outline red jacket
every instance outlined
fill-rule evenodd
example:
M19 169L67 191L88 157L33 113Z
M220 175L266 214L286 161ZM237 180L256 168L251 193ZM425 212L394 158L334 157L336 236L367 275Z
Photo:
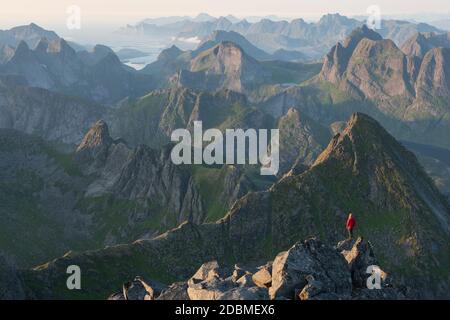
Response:
M346 227L348 230L352 230L354 227L356 223L355 219L352 217L354 216L348 218L346 223Z

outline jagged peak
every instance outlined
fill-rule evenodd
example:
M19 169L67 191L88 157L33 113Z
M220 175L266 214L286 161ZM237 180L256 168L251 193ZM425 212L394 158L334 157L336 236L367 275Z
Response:
M114 51L109 47L105 45L100 44L96 44L93 49L92 52L97 53L101 53L105 54L114 53Z
M382 36L373 30L369 28L364 24L362 26L357 28L351 32L351 33L346 39L344 42L344 47L349 48L354 48L361 40L366 38L375 41L384 39L382 37Z
M175 45L173 45L161 51L157 58L157 60L174 59L180 55L183 51Z
M305 25L309 25L308 24L303 18L295 18L297 19L293 19L291 22L291 24Z
M384 39L379 34L369 28L365 25L363 25L355 29L352 32L345 40L342 45L339 41L335 46L334 45L326 56L322 68L319 78L324 79L333 83L338 83L347 68L350 59L354 53L355 50L363 40L377 42Z
M32 24L31 22L28 26L32 29L40 31L43 31L44 29L38 25L32 22Z
M228 41L222 39L229 39L230 37L231 36L241 38L243 38L244 37L240 34L234 31L218 30L214 30L214 31L204 38L202 42L213 41L218 41L222 40L223 41Z
M355 112L350 117L345 128L342 132L335 135L325 150L319 156L316 160L313 166L318 165L326 161L330 158L336 155L340 158L343 156L343 153L352 153L352 157L357 156L353 154L361 149L362 145L366 145L374 151L380 146L384 146L388 147L391 143L395 143L399 148L404 149L392 136L390 136L387 132L378 122L369 116L363 113ZM365 151L370 153L370 149L369 152L365 147Z
M255 60L247 55L241 47L235 43L230 41L221 41L213 47L203 51L194 58L191 62L191 71L200 71L211 68L213 64L213 61L220 61L226 59L230 57L235 61L240 64L242 64L243 60Z
M351 19L350 19L345 16L341 15L338 13L330 13L322 16L318 22L318 25L327 25L336 23L340 22L344 22L351 21Z
M385 130L377 121L362 113L354 113L350 118L344 131L336 135L331 141L328 146L316 160L309 172L314 172L328 179L340 179L340 177L355 177L355 181L362 177L365 184L361 184L361 188L365 189L367 193L365 197L375 202L381 203L388 208L396 208L399 204L398 198L404 199L408 210L424 210L434 214L443 230L448 233L450 229L450 221L449 217L450 207L448 203L438 190L419 163L414 154L408 150Z
M113 140L110 135L108 126L105 121L99 120L90 128L80 143L76 151L77 153L86 150L93 150L105 147L107 147L113 143Z
M390 39L385 39L375 40L367 38L362 38L358 43L356 47L353 51L353 57L359 57L362 55L366 55L370 58L374 57L374 52L378 52L384 54L386 57L389 53L393 53L395 52L403 56L403 54L394 42Z
M416 87L417 95L421 97L432 95L447 96L450 92L450 48L444 48L440 47L431 49L424 55L417 78Z
M216 23L217 21L218 25L219 23L223 23L232 24L232 23L227 17L221 16L217 19Z
M358 126L365 127L376 127L376 129L380 129L384 130L380 124L375 120L369 116L363 113L359 112L355 112L350 116L346 130L350 131L356 127Z

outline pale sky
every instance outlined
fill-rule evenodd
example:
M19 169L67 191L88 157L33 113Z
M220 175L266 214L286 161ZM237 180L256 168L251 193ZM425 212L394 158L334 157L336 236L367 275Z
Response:
M450 0L444 0L310 0L10 0L2 1L0 15L0 30L17 25L34 22L46 27L64 25L67 18L66 9L71 5L78 5L82 11L82 20L84 24L99 25L104 24L121 26L126 23L132 24L146 17L174 15L195 15L201 12L205 12L215 16L231 14L238 16L259 16L272 14L293 17L308 17L337 12L346 15L352 15L365 14L367 8L371 5L377 4L385 14L402 14L427 12L434 13L450 13Z

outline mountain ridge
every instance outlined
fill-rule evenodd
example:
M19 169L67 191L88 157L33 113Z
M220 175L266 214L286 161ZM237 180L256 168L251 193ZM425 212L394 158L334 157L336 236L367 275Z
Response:
M280 249L286 249L300 237L317 232L325 243L333 241L343 232L339 226L345 219L345 210L349 210L349 204L358 217L360 230L366 237L370 237L386 268L393 271L409 266L409 271L402 273L414 286L428 288L422 291L423 296L432 295L437 281L432 272L418 277L417 273L423 262L428 264L428 271L436 267L441 273L446 268L436 261L445 261L437 255L445 253L447 234L441 220L435 217L423 197L431 197L440 204L445 213L445 222L450 219L449 203L442 197L425 174L412 153L408 152L375 121L363 114L354 114L350 120L344 133L334 138L312 168L300 174L287 175L267 191L248 194L235 203L227 215L215 223L196 225L189 222L151 240L141 240L129 245L125 245L82 254L68 255L26 273L25 278L40 286L33 288L40 297L51 296L52 285L61 275L59 270L68 264L77 264L89 271L94 264L98 273L105 263L128 273L128 279L138 274L162 281L170 281L191 274L202 262L216 259L228 263L258 261L271 258ZM378 215L383 215L387 225L377 225L373 219ZM118 274L110 279L117 286L124 280ZM419 228L417 224L425 214L430 220ZM430 249L431 242L443 246L437 252ZM367 140L362 138L368 129L374 136ZM95 275L88 272L85 276L89 284ZM365 179L375 179L375 184L365 183ZM320 221L329 221L324 225L315 219L321 216ZM129 258L115 260L116 255ZM408 181L415 181L411 190ZM376 237L382 229L383 238ZM46 285L36 279L46 279ZM342 189L333 189L335 184L339 185ZM351 140L355 139L355 152ZM362 195L369 191L368 204L366 195ZM379 177L370 176L379 172ZM388 142L385 146L378 141ZM424 229L434 229L430 233Z

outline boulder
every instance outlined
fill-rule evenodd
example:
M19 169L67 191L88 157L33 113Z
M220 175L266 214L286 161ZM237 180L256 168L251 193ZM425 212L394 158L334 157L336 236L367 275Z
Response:
M123 285L123 297L127 300L153 300L160 295L163 289L163 285L157 282L153 281L148 281L150 280L144 281L141 277L137 276L132 282L128 282Z
M315 280L313 276L309 274L306 278L306 279L308 283L300 292L298 296L299 300L310 300L319 295L323 292L323 288L324 286L322 282L320 281Z
M252 276L253 282L254 282L256 286L263 288L268 288L271 286L272 280L272 274L271 276L272 270L272 264L270 263L265 265L258 268L259 270Z
M244 275L235 282L241 287L254 287L254 283L252 279L252 275L249 273Z
M343 298L340 294L335 293L325 289L324 284L320 281L315 280L313 276L309 274L306 279L308 283L298 294L296 297L300 300L339 300Z
M206 280L200 281L195 279L188 282L188 287L187 292L190 300L218 300L228 291L234 288L236 288L236 284L230 279L224 280L215 277Z
M239 267L235 266L234 271L220 266L215 260L202 265L188 282L187 293L190 300L268 300L268 294L267 289L260 288L255 286L252 279L252 274L248 271ZM242 276L235 280L240 273Z
M161 292L161 294L155 299L158 300L188 300L190 299L186 289L188 288L187 282L177 282L172 284Z
M242 267L236 264L234 268L234 270L231 277L232 277L232 281L237 281L242 277L245 275L251 275L251 273Z
M236 284L232 281L231 272L228 268L222 268L217 261L209 261L211 262L204 263L188 281L188 285L187 292L190 300L217 300L222 294L236 286Z
M351 275L346 262L342 255L336 250L323 244L317 240L312 238L302 242L298 242L290 249L277 255L272 267L272 285L269 289L269 294L271 299L276 299L283 298L294 299L296 294L296 289L301 291L309 284L315 288L305 289L315 295L319 293L336 295L336 298L343 299L349 299L351 296L352 288ZM314 284L308 283L308 279L313 279L318 282Z
M232 272L228 268L222 267L220 267L217 261L209 261L211 262L204 263L191 278L189 281L194 282L199 280L202 281L206 280L210 280L216 277L220 279L225 279L230 276Z
M378 266L378 262L374 254L372 246L369 242L365 241L362 237L359 237L355 240L346 240L341 242L337 245L337 249L341 250L341 254L343 255L349 266L351 273L353 286L357 288L368 288L366 283L367 279L370 275L366 272L368 267L374 265ZM388 275L380 269L381 273L382 280L384 283Z

